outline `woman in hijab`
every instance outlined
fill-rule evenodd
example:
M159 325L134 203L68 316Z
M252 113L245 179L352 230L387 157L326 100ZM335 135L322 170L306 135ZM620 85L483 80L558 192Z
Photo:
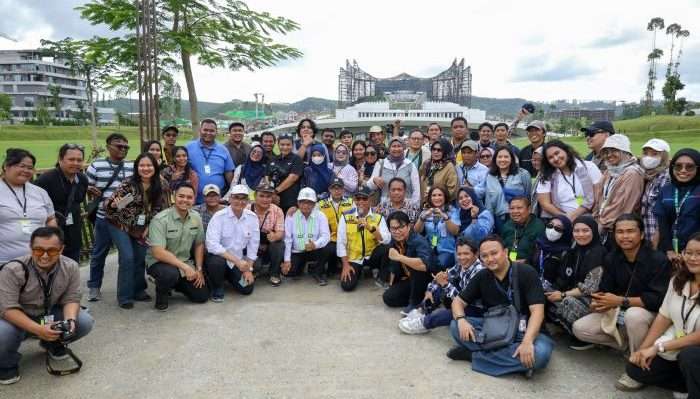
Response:
M659 250L664 251L672 262L677 260L680 254L685 248L689 237L700 230L700 176L697 171L700 164L700 152L694 149L686 148L678 151L671 160L670 168L671 172L670 181L661 190L660 197L656 204L656 213L659 223Z
M349 148L342 143L337 145L334 151L333 167L333 171L335 175L343 180L345 195L349 197L355 192L358 186L358 174L354 167L349 164Z
M243 184L247 186L252 193L255 190L263 177L266 175L267 169L267 159L264 154L264 150L260 143L255 142L253 145L244 164L237 166L234 172L233 183L231 184Z
M597 291L603 272L602 264L607 252L600 242L598 228L594 219L588 214L575 219L573 223L573 247L565 253L560 266L557 270L552 282L552 290L545 294L548 302L547 315L549 319L559 324L570 334L572 341L571 348L577 350L584 350L594 346L580 341L573 336L572 326L575 321L590 313L591 294Z
M310 147L311 161L304 169L303 182L303 186L312 188L318 196L328 193L329 184L333 176L333 172L330 168L328 159L324 150L324 145L320 143L315 143Z
M645 187L641 199L641 214L644 224L644 229L645 239L654 249L658 248L659 239L658 230L658 221L655 211L655 206L660 194L661 188L668 183L669 179L670 147L666 141L654 138L645 143L642 149L643 153L640 159L640 165L644 170Z
M452 145L446 139L441 139L431 144L431 155L430 159L426 160L421 167L420 174L422 201L425 205L428 201L428 192L434 187L440 187L448 194L447 202L453 202L457 196L457 191L459 187L457 174L455 166L452 160L454 154Z
M457 200L457 207L452 208L455 215L451 218L460 220L459 235L475 242L480 242L493 231L494 223L494 218L490 211L486 210L483 204L473 189L469 187L463 187L459 189Z
M536 249L533 253L531 264L536 267L544 288L545 292L552 290L552 282L556 279L557 270L561 267L561 262L565 252L571 248L572 238L572 222L564 215L555 215L546 225L545 232L535 242Z

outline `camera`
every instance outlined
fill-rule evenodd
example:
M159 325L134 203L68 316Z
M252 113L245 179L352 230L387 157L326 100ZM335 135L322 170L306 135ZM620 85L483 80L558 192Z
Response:
M67 341L72 336L71 327L71 322L66 320L62 320L51 325L52 330L61 332L60 341Z
M535 113L535 106L531 103L528 102L528 103L523 104L521 108L527 111L528 113L533 114Z

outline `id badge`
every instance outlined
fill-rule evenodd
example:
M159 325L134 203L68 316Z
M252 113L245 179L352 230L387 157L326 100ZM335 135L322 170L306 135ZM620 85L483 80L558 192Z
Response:
M242 275L239 281L239 285L243 288L245 288L248 284L248 283L244 277Z
M527 328L527 320L523 318L521 318L519 324L519 330L521 333L525 333Z
M517 259L517 251L513 250L510 250L509 253L509 257L510 261L515 262Z
M677 339L682 338L686 336L685 332L682 330L676 330L675 336Z
M136 223L139 226L144 226L146 222L146 216L145 214L142 214L138 215Z
M45 315L42 319L42 325L46 325L50 324L54 322L54 316L52 315Z
M582 195L577 195L576 198L576 202L579 207L583 205L583 203L584 199Z
M205 174L210 175L211 173L211 169L209 164L205 164L204 166L204 170Z
M25 218L26 219L21 219L20 222L21 231L25 234L30 235L32 232L31 226L32 224L30 220Z
M437 235L433 235L431 241L431 243L432 247L436 247L438 243L438 237Z
M72 213L69 213L67 217L66 216L65 224L66 226L70 226L74 224Z
M678 253L679 251L679 242L677 238L673 238L672 241L672 245L675 252Z

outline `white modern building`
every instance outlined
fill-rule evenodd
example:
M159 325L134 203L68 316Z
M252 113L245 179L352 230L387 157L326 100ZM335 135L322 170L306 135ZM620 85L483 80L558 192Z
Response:
M79 113L82 107L84 111L89 113L86 91L86 80L68 67L65 60L44 56L40 50L0 50L0 92L10 95L13 101L11 111L13 120L20 121L31 119L36 119L36 109L42 103L46 103L49 111L53 113L55 118L64 120L74 118L76 113ZM113 108L97 108L98 116L98 123L103 124L115 123L115 112ZM52 96L50 90L51 85L60 87L59 96L61 103L60 112L56 113L53 107L48 106Z
M407 119L418 121L433 122L448 121L459 116L466 118L471 123L480 123L486 121L486 114L484 110L474 109L449 102L442 102L420 101L412 102L404 102L400 105L411 104L410 106L393 107L393 102L374 102L360 103L349 107L345 109L337 109L335 119L339 121L348 120L348 121L365 120L394 120L399 119L403 120Z

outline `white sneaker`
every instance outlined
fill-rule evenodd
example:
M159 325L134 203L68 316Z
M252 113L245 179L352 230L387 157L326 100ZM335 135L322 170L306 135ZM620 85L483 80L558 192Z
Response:
M102 299L102 295L100 289L98 288L89 288L88 299L88 301L92 302L99 301Z
M429 331L423 324L424 317L419 317L409 318L407 317L399 321L399 328L403 333L411 335L422 334L428 333Z
M416 309L412 309L409 313L408 312L405 316L406 319L422 318L423 316L422 310L418 308L414 308Z
M623 391L636 391L642 389L645 385L633 379L624 372L620 377L615 384L616 389Z
M686 399L688 398L688 394L687 393L677 392L673 391L672 394L673 399Z

